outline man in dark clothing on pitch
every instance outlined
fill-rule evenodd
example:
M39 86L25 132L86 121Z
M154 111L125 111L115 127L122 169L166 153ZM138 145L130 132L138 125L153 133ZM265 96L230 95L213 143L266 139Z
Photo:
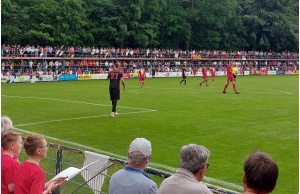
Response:
M108 80L110 80L109 90L110 96L111 102L112 100L112 109L111 116L114 117L119 113L116 112L117 102L119 99L120 101L120 79L122 82L124 92L126 91L125 87L125 83L124 78L122 72L119 71L119 64L117 61L113 66L113 70L108 73L107 81Z
M183 63L182 72L182 80L178 83L182 84L180 83L184 82L186 86L186 62Z

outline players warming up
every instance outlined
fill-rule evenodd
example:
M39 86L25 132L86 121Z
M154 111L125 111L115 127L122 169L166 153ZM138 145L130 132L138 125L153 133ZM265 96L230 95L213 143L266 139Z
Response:
M216 70L214 66L211 66L210 69L212 79L212 83L215 83L215 80Z
M228 64L227 67L227 82L224 87L223 94L226 94L226 90L230 82L232 82L233 87L235 94L240 94L240 93L236 91L236 83L235 83L233 74L232 69L232 62Z
M146 73L144 68L142 66L138 72L139 82L142 89L144 85L144 80L146 76Z
M208 70L206 66L204 65L202 68L203 79L202 77L203 81L199 83L200 87L202 84L203 83L205 82L206 84L206 86L208 86L208 82L207 84L208 79L207 72Z
M181 79L180 84L183 82L184 82L186 86L186 62L183 63L182 72L182 81Z
M109 72L107 79L108 80L110 80L109 90L110 96L110 98L112 102L112 109L111 116L114 117L119 113L116 112L117 102L120 98L120 80L122 81L123 89L125 93L125 83L123 75L119 70L119 63L115 62L113 66L113 70Z

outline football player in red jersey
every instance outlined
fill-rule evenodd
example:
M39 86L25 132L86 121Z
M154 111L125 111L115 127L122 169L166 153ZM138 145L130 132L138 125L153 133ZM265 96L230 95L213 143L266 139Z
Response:
M141 88L144 86L144 80L146 76L146 72L144 68L142 66L138 72L139 81Z
M215 83L215 81L216 69L213 65L212 67L211 65L210 70L212 78L212 83Z
M240 93L236 91L236 85L233 74L232 70L232 66L233 62L232 62L228 64L227 67L227 82L224 87L223 92L223 94L226 94L226 90L230 82L232 82L233 87L235 94L240 94Z
M207 72L208 70L206 66L205 65L202 67L203 81L198 84L201 86L203 82L204 83L205 81L206 85L207 86L208 86L208 82L207 84L208 79Z
M192 71L194 78L195 79L196 79L197 69L196 67L192 67Z

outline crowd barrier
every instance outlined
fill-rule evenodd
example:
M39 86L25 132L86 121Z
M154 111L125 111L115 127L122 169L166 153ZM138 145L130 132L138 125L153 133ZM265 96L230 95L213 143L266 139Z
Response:
M44 169L46 176L47 181L51 179L56 175L71 168L78 169L84 169L77 175L67 181L63 187L54 191L53 194L64 194L62 193L71 194L75 193L94 194L108 194L109 181L112 175L113 174L124 167L127 163L126 161L119 159L113 158L99 154L64 146L52 143L49 143L49 147L46 158L45 158L40 162L40 166ZM155 168L147 167L146 172L151 178L159 187L163 180L172 174ZM206 183L205 183L214 194L238 194L238 192ZM19 161L21 162L27 159L27 156L24 150L22 150L19 156ZM95 168L98 161L105 168ZM103 159L103 161L93 158L95 156L101 156ZM103 165L105 158L108 158L108 165ZM88 158L87 156L92 156L92 157ZM88 153L89 155L85 154Z
M32 83L36 82L59 81L73 81L96 80L102 80L107 79L108 73L100 74L90 74L84 73L82 74L71 74L49 75L42 75L34 76L30 75L10 76L2 76L1 79L2 83ZM252 76L259 75L257 76L266 75L290 75L299 74L299 70L289 71L291 70L285 71L280 70L276 71L270 71L262 70L260 71L254 70L250 71L238 71L238 76ZM183 76L181 72L156 72L155 77L156 78L179 77ZM138 78L138 73L124 73L124 79ZM216 76L226 76L226 71L216 71ZM188 78L194 76L193 72L187 72L186 75ZM197 77L201 77L203 76L202 72L198 71L195 75ZM146 73L146 78L152 78L152 75L150 73ZM208 76L212 76L210 72L208 72Z

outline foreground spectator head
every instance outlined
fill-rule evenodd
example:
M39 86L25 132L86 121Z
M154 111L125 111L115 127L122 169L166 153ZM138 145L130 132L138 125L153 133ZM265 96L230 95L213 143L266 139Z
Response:
M2 117L1 118L1 132L9 130L11 130L13 125L11 119L9 117L5 116L4 116Z
M189 171L194 174L195 174L200 171L199 170L208 168L209 164L208 165L208 160L210 153L210 151L206 148L204 146L193 144L188 144L190 145L186 145L181 148L180 157L180 168L183 168ZM200 181L201 181L203 177L199 180Z
M277 180L279 172L279 169L277 165L271 157L267 154L263 152L257 151L255 151L245 160L244 165L244 174L243 178L244 190L244 194L253 193L267 194L273 191L276 185Z
M131 164L139 165L148 164L150 161L150 157L152 152L151 143L150 141L144 138L135 138L131 143L129 147L128 156L128 163Z
M208 149L203 146L194 144L190 144L182 147L180 153L180 168L178 168L174 174L163 181L159 189L158 194L171 194L194 193L212 194L211 190L207 186L201 182L204 176L209 165L208 160L210 153Z
M129 147L128 154L128 164L125 168L120 170L113 174L110 180L109 185L109 194L145 194L143 193L151 194L157 194L158 188L156 183L150 179L149 175L145 173L145 168L146 170L147 165L150 161L151 153L152 155L151 142L144 138L135 138L131 143Z
M25 139L24 143L24 147L26 152L28 156L38 156L41 158L42 158L46 157L46 153L48 149L48 145L44 136L39 134L32 134Z
M9 151L11 155L11 156L16 155L17 155L21 152L22 144L22 138L21 133L16 132L16 131L11 130L7 130L1 133L1 146L5 151Z

